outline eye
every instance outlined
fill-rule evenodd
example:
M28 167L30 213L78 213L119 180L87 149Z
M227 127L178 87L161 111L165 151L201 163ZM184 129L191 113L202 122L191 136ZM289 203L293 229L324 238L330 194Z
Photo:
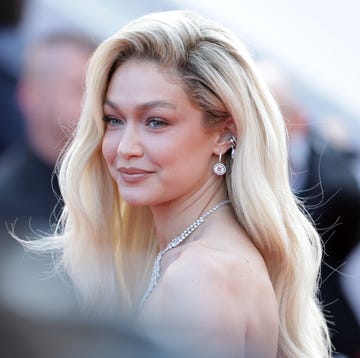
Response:
M110 116L105 116L104 115L103 120L107 125L112 127L116 127L120 126L124 124L124 122L123 120L116 117Z
M167 125L167 122L164 120L160 118L152 118L148 120L147 125L151 128L161 128Z

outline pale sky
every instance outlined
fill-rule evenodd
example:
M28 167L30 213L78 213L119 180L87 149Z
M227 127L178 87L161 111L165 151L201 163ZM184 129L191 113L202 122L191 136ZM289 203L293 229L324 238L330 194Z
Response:
M118 0L63 0L58 2L51 0L32 0L28 1L38 5L34 7L32 26L45 27L57 23L49 14L58 13L69 22L78 26L98 38L105 38L124 25L130 20L147 12L174 8L193 9L231 28L240 35L248 46L260 50L263 54L280 60L295 77L309 87L320 93L334 103L345 109L360 124L360 92L358 88L360 77L360 0L300 0L151 0L132 0L131 2Z
M199 10L204 14L211 16L246 37L246 42L279 59L287 65L297 77L335 101L342 105L355 116L360 117L360 91L358 87L360 79L360 2L356 0L304 0L300 1L290 0L223 0L219 1L209 0L171 0L176 4L186 8Z

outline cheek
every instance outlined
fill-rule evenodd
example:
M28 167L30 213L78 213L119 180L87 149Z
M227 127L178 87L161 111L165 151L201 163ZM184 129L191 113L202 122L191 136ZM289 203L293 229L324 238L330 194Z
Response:
M158 162L168 174L178 176L180 181L184 177L182 176L199 171L203 170L203 164L210 158L204 142L199 148L197 137L193 140L188 140L185 137L184 140L178 141L176 139L172 141L165 146L160 146L160 144L155 145L152 147L157 149L152 151L152 160Z
M108 165L112 165L114 162L116 157L117 149L117 144L115 138L107 134L105 134L102 141L102 153L105 160Z
M178 165L179 159L182 155L181 147L177 143L176 139L174 140L164 140L163 138L155 141L148 142L148 143L144 149L146 158L154 164L167 170L171 170L172 167Z

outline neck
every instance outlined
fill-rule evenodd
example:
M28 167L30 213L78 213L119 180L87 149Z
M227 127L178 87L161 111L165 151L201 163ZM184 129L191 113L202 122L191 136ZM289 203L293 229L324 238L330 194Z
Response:
M222 184L211 190L201 189L199 192L193 193L190 197L156 206L151 208L153 215L155 225L160 249L164 249L169 242L181 233L192 223L208 210L212 208L226 197L225 191Z

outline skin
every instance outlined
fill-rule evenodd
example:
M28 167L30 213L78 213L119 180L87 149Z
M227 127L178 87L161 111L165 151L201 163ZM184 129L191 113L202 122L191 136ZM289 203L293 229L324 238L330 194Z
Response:
M27 136L29 143L36 154L45 162L53 167L61 151L73 130L78 120L80 114L83 94L84 79L88 61L92 50L70 43L65 42L48 46L44 45L30 53L24 69L24 75L20 82L18 90L18 98L26 123Z
M153 214L160 247L164 248L168 242L204 212L226 197L223 179L212 172L212 166L218 159L219 152L225 153L230 147L231 128L235 127L230 119L217 128L210 131L204 128L202 112L191 102L182 85L153 62L129 60L117 69L110 81L104 106L104 115L106 128L102 145L103 156L124 200L133 205L149 206ZM208 353L221 352L221 356L260 357L276 357L278 322L276 301L270 280L262 257L250 241L234 217L231 207L224 206L212 214L184 243L165 254L162 263L162 275L158 285L141 310L140 319L147 332L151 332L155 339L174 348L197 354L210 346Z

